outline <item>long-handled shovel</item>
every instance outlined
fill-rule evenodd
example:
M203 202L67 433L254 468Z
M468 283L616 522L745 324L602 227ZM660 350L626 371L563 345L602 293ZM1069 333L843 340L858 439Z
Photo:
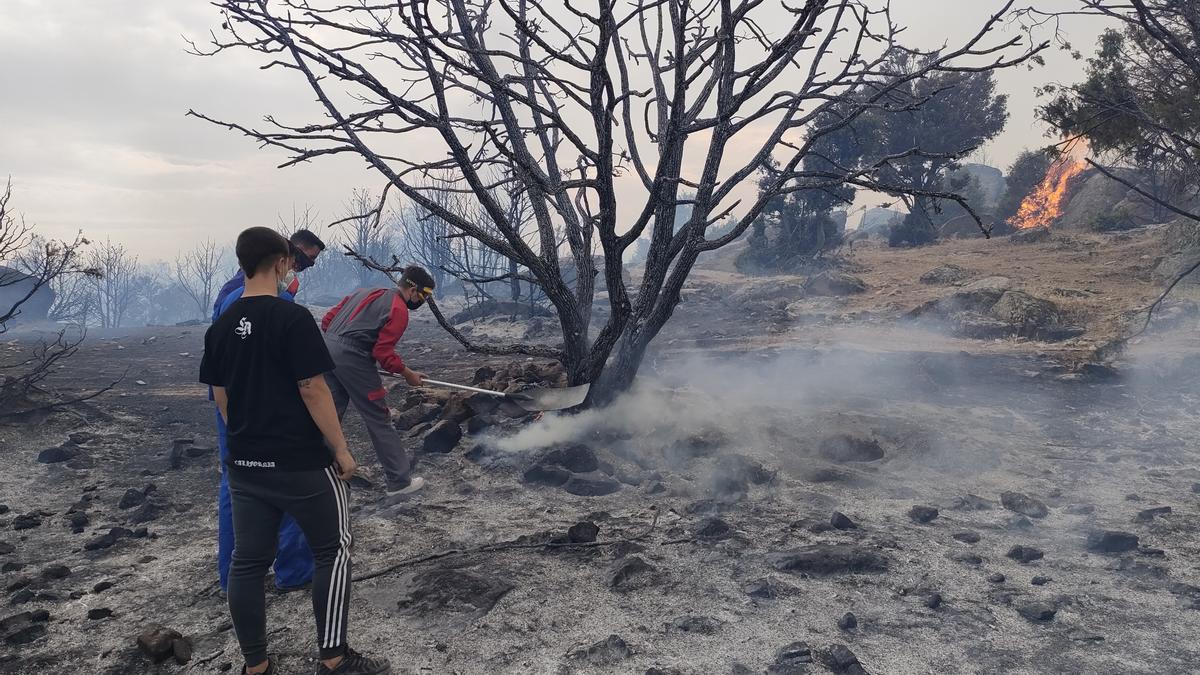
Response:
M507 393L465 385L435 380L427 378L422 381L427 385L455 389L497 397L504 403L512 403L529 412L555 411L568 409L582 404L586 398L590 388L589 384L563 388L533 388L517 393ZM400 377L385 371L379 371L383 376Z

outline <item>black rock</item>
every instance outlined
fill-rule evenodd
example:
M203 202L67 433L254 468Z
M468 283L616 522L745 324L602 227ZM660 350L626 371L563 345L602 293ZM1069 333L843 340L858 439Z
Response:
M800 574L828 575L832 574L885 572L888 568L888 559L873 550L847 545L832 545L818 544L780 553L772 554L767 558L776 570Z
M49 621L50 617L49 611L44 609L40 609L38 610L34 610L30 615L31 620L35 622L41 622L43 623Z
M751 597L758 599L770 600L790 595L796 591L793 587L770 577L767 577L747 583L742 586L742 591Z
M479 385L496 377L497 373L496 369L488 366L477 368L472 380L472 385Z
M123 510L139 506L145 502L146 496L144 492L135 488L129 488L124 494L118 503L118 507Z
M613 666L620 662L633 656L633 652L621 637L614 634L605 639L590 646L573 651L568 654L568 658L577 661L585 661L596 666Z
M678 631L695 634L710 635L717 633L723 623L710 617L702 616L686 616L677 618L670 623L671 627Z
M1194 493L1200 493L1200 483L1193 483L1191 487L1191 491ZM4 511L0 511L1 514Z
M596 541L599 530L599 528L595 523L588 521L582 521L570 527L567 533L567 540L571 543L591 543Z
M67 521L71 528L78 533L82 531L90 522L89 516L85 512L79 511L70 514L67 519Z
M1138 548L1138 554L1155 557L1165 557L1166 553L1164 549L1142 546Z
M1056 609L1052 606L1043 602L1033 602L1020 605L1017 608L1018 613L1023 617L1032 622L1039 623L1045 623L1053 620L1056 614Z
M1034 526L1033 522L1028 518L1022 515L1017 515L1012 517L1010 521L1006 525L1007 529L1018 530L1028 530L1033 528Z
M997 572L998 573L993 573L988 576L987 579L990 583L1003 583L1006 579L1005 575Z
M789 644L776 651L774 665L767 671L773 675L778 674L802 673L808 665L813 663L812 650L806 642L797 641Z
M971 565L978 565L982 564L983 560L980 556L968 551L955 551L947 555L948 559L958 562Z
M834 644L820 654L822 662L835 673L846 675L865 675L865 671L856 657L846 645Z
M597 472L590 475L572 475L562 487L565 492L579 496L602 496L614 493L621 489L621 483L611 478Z
M1031 580L1031 584L1037 586L1042 586L1047 584L1052 580L1048 577L1042 576L1034 576Z
M956 540L964 543L973 544L977 543L981 540L981 536L978 533L971 531L964 531L953 534L952 537Z
M87 615L90 620L100 620L113 616L113 611L109 608L94 608L89 610Z
M59 564L55 564L46 567L42 570L41 575L42 578L48 580L58 580L66 578L71 575L71 571L69 567Z
M1168 506L1163 506L1142 510L1134 518L1134 523L1147 523L1152 522L1157 516L1167 515L1172 513L1172 507Z
M37 623L24 626L5 636L5 642L11 645L23 645L31 643L46 635L46 626Z
M10 601L11 604L15 606L27 603L32 601L38 596L31 590L26 588L21 590L14 594Z
M422 451L427 454L443 454L448 453L456 447L463 435L462 427L457 423L446 419L434 425L425 435L422 444Z
M5 504L0 504L0 515L7 514L10 510L10 508Z
M1087 545L1088 550L1095 553L1119 553L1134 550L1138 547L1139 541L1137 536L1129 533L1118 531L1095 531L1088 534Z
M610 571L608 577L608 584L613 590L624 591L639 587L656 575L657 569L638 556L629 556L618 561Z
M36 528L42 524L41 516L35 513L26 513L15 517L12 522L12 528L17 531Z
M699 523L696 527L693 532L696 537L711 539L719 539L729 537L733 530L730 525L724 521L718 518L707 518Z
M857 619L853 613L846 612L838 621L837 626L842 630L847 631L855 629L858 625Z
M190 639L186 638L180 638L172 641L172 655L177 665L183 665L189 662L193 655L194 648Z
M131 524L140 524L157 520L162 516L166 509L166 505L156 499L145 503L129 517L128 522Z
M1048 515L1049 511L1043 502L1022 493L1011 491L1006 491L1001 494L1001 502L1004 507L1009 510L1033 518L1043 518Z
M908 512L908 516L914 521L920 523L928 523L937 518L939 514L938 509L929 506L915 505Z
M113 587L114 586L113 582L109 581L101 581L94 585L92 589L93 593L100 593Z
M836 511L831 515L830 524L833 528L840 530L848 530L857 528L857 524L844 514Z
M469 435L476 435L484 431L495 424L495 420L489 416L483 415L479 415L469 419L466 423L466 433Z
M1033 547L1020 545L1014 545L1006 555L1009 558L1021 563L1027 563L1041 559L1045 556L1041 550Z
M522 480L528 483L558 487L564 485L571 477L571 473L564 469L554 466L546 466L538 464L533 466L526 470L522 476Z
M15 551L15 547L11 544L6 542L0 541L0 555L7 555L12 553Z
M0 633L7 633L12 630L29 624L33 622L32 612L22 612L0 620Z
M46 449L39 452L37 459L38 463L48 464L66 462L76 457L78 452L73 446L65 445Z
M547 465L558 466L575 473L587 473L599 470L599 462L594 452L585 445L577 444L571 444L552 449L546 452L536 462L541 465Z
M25 563L14 561L9 561L0 566L0 572L7 573L21 570L26 566Z
M936 609L943 604L943 597L938 592L932 592L925 596L922 604L929 609Z
M115 545L117 538L109 532L108 534L98 535L85 543L84 548L87 551L93 551L107 549Z
M152 626L137 637L137 644L143 653L156 663L160 663L173 655L173 641L183 638L181 634L176 631L160 626Z
M432 423L443 411L442 407L436 404L428 403L423 403L398 415L393 421L396 428L403 431L412 430L426 423Z
M492 413L497 410L501 403L502 398L488 394L477 393L469 396L464 400L464 404L474 415L472 419L476 417L484 417Z

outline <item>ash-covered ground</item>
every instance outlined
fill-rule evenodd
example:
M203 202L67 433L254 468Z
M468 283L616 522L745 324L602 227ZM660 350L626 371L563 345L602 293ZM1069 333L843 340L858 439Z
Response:
M415 499L390 504L384 497L366 435L352 412L347 419L353 447L368 475L354 489L355 575L391 571L354 584L351 644L390 657L398 673L1029 673L1060 672L1188 673L1200 665L1200 543L1196 343L1186 332L1146 337L1112 364L1081 366L1056 348L1031 341L969 342L879 318L808 324L759 340L769 320L730 316L729 293L692 293L646 366L640 389L608 411L527 421L398 387L389 398L430 485ZM82 352L50 383L68 393L102 385L129 369L117 390L73 410L1 427L0 558L5 589L0 671L15 673L160 673L236 671L241 664L215 574L217 464L212 409L195 379L203 327L94 332ZM431 375L500 387L556 380L548 364L468 356L430 324L416 324L401 345L407 360ZM268 595L273 645L285 673L311 672L315 642L307 592ZM193 647L188 663L151 663L136 641L152 625L179 631ZM444 436L456 422L468 434L445 453ZM699 341L723 315L725 340ZM32 344L26 334L0 346L14 354Z

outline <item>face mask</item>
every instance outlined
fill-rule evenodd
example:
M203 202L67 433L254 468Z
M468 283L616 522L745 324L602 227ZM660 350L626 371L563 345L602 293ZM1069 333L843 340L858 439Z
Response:
M280 294L287 292L292 283L296 280L296 273L290 269L283 277L278 279L277 284L277 292Z
M424 304L424 300L415 300L409 299L405 301L405 303L409 310L416 310L420 308Z

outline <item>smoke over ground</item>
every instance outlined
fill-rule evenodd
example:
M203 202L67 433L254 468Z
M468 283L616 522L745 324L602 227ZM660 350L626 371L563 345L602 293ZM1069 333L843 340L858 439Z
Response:
M971 474L1000 465L1003 450L1021 445L1021 439L1039 431L1048 412L1063 411L1064 397L1057 391L1065 386L1027 356L971 355L954 351L890 351L891 334L879 333L838 349L744 352L666 359L640 379L636 388L607 408L576 414L549 415L513 435L488 440L503 452L524 453L572 442L613 449L617 454L641 459L643 466L670 470L693 467L696 456L747 455L802 479L832 475L822 469L834 470L845 480L869 478L881 468L919 480L947 474ZM847 457L858 447L878 446L881 457ZM689 452L686 445L706 446Z

